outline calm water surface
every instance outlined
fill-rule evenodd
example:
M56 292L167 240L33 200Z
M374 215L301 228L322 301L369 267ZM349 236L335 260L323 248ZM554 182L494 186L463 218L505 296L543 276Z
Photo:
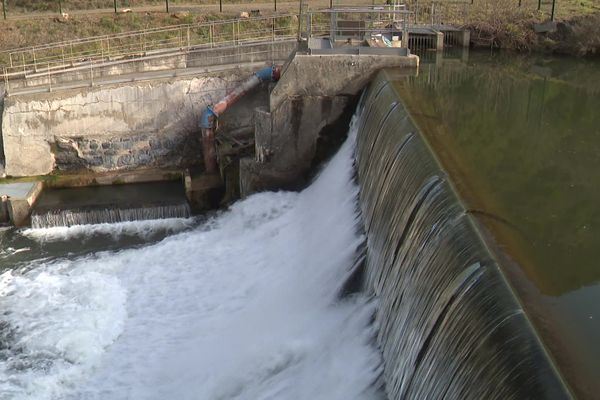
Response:
M600 62L542 57L477 54L471 53L468 57L425 60L418 77L396 81L396 87L454 182L469 211L495 239L491 245L501 254L500 259L542 337L576 394L583 398L598 398L600 367Z

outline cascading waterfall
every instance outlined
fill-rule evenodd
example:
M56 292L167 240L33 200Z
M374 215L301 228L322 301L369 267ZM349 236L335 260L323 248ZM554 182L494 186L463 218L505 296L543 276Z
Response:
M132 207L124 207L116 205L112 206L91 207L68 209L36 209L32 212L31 219L31 226L35 229L55 227L107 223L114 223L144 220L164 219L173 218L189 218L191 215L191 211L187 201L177 204L151 205Z
M358 188L353 179L353 139L349 140L310 187L300 193L262 193L249 197L198 225L151 245L72 255L72 244L83 241L88 244L97 240L96 226L84 225L69 228L31 229L24 234L46 247L49 232L54 246L63 239L65 255L48 254L47 247L36 257L30 254L28 264L0 274L0 400L164 400L381 400L381 358L375 344L373 299L357 294L340 298L344 281L350 276L365 240L361 232L357 206ZM134 222L125 224L102 225L105 237L108 230L118 236L122 225L141 226L149 223Z
M365 284L366 289L379 297L377 323L379 327L378 339L383 353L386 387L389 399L564 399L570 396L512 291L457 198L448 181L384 73L372 83L364 102L358 133L357 153L358 175L361 188L360 201L365 228L368 239Z
M561 399L570 397L520 306L431 153L384 75L372 83L350 138L314 183L301 193L262 193L244 200L198 226L143 247L50 257L43 252L27 264L0 273L0 398L14 400L98 399L291 400L382 400L379 382L383 374L389 399ZM358 275L354 269L365 239L358 228L363 222L367 240L363 281L367 293L338 298L347 286L344 282ZM36 214L36 225L69 225L101 220L83 210L79 216ZM67 249L75 236L94 242L95 227L79 226L59 231ZM352 179L354 134L358 131L356 162L360 191ZM43 228L24 234L45 244ZM118 235L123 228L117 224L102 226ZM123 215L102 218L115 221L138 212L129 210ZM376 336L384 361L375 347ZM357 210L357 195L363 219Z

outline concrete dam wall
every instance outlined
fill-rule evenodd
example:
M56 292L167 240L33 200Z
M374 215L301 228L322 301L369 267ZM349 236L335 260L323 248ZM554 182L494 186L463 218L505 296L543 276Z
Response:
M2 136L5 153L5 173L10 176L27 176L48 174L56 170L63 171L85 170L97 172L157 167L179 167L197 164L201 159L198 119L203 110L221 97L253 70L241 68L197 77L177 78L31 95L17 95L6 97L2 119ZM265 86L243 99L220 119L221 131L253 130L253 109L258 106L268 104L268 92Z
M383 354L386 391L390 399L566 399L572 397L540 341L520 304L454 191L447 177L383 72L372 82L363 102L358 131L357 154L358 179L361 187L360 203L367 239L366 262L363 277L364 289L380 298L376 319L379 330L378 342Z

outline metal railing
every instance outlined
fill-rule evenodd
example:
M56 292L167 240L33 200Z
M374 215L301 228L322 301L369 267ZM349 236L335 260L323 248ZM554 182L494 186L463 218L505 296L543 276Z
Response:
M408 37L409 18L411 14L403 4L393 4L391 5L351 6L347 5L337 6L331 9L308 12L303 15L304 22L301 26L300 37L307 38L325 36L329 37L332 43L346 42L350 43L358 41L371 40L380 41L385 46L395 46L393 39L398 39ZM402 46L406 47L407 41L402 41Z
M118 34L81 39L19 49L7 52L9 63L0 70L4 81L7 92L11 93L11 82L20 81L31 82L40 81L52 91L53 82L58 83L54 76L68 73L81 74L87 73L91 86L94 82L95 70L116 65L150 61L178 55L198 54L215 49L237 48L257 44L297 39L297 14L284 14L266 17L258 17L173 26ZM222 54L213 58L223 58ZM248 54L255 50L249 49Z
M161 70L174 70L173 74L185 75L182 69L251 62L258 60L267 61L269 50L256 45L321 36L330 36L333 40L372 39L377 41L377 36L389 46L391 40L408 27L409 14L404 5L394 4L360 7L347 5L318 11L303 10L302 17L297 14L286 14L171 26L117 34L92 37L6 51L0 53L7 56L8 64L0 68L1 77L8 93L26 93L95 85L101 82L121 82L116 76ZM135 76L128 76L124 81L136 80ZM227 49L237 49L233 53Z
M195 24L179 25L111 35L99 36L19 49L0 53L8 56L8 64L4 73L10 76L25 76L35 73L45 73L50 69L63 69L67 66L74 66L78 64L103 61L113 61L129 57L137 57L159 53L166 50L222 46L269 39L275 40L283 37L290 38L296 35L295 24L296 14L275 15L275 16L228 20Z

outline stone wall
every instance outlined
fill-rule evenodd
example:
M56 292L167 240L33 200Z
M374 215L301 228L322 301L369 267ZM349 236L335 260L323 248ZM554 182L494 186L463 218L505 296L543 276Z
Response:
M245 69L237 69L215 74L192 78L168 79L149 82L141 82L81 90L42 94L13 96L6 98L2 121L2 135L5 152L5 162L6 174L12 176L27 176L48 174L56 170L88 170L96 172L153 167L180 167L198 164L201 160L198 121L200 115L207 105L215 102L240 81L254 71ZM253 126L253 107L269 103L265 85L243 99L219 120L219 132L226 132L242 128L249 129Z

